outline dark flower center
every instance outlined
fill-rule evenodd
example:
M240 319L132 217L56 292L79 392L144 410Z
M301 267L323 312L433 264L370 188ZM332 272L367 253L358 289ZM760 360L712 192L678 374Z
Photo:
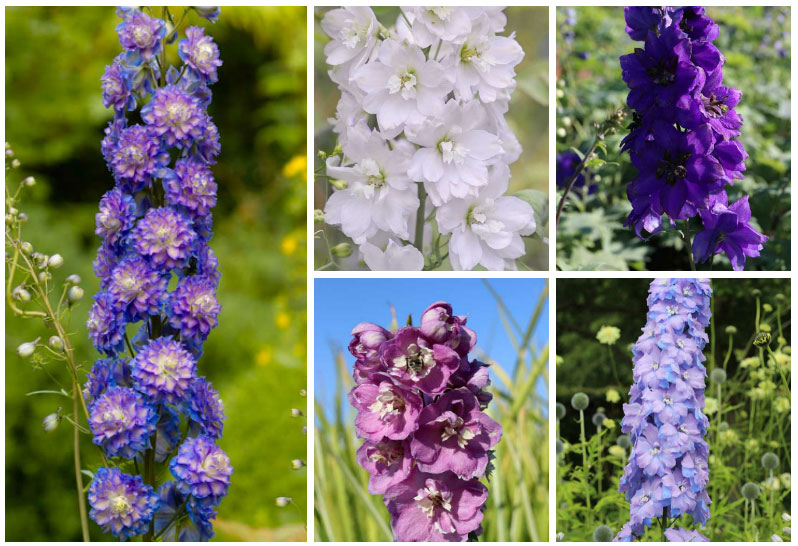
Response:
M728 106L724 104L724 100L716 98L714 92L710 97L700 96L706 112L712 118L719 118L725 116L729 109Z
M647 73L654 83L661 86L667 86L672 84L676 78L675 74L678 61L678 57L675 56L668 59L662 60L655 66L648 68Z
M691 155L688 153L683 153L673 158L670 152L665 152L665 158L658 163L656 173L657 178L664 178L667 184L674 185L680 179L686 178L688 173L684 165Z

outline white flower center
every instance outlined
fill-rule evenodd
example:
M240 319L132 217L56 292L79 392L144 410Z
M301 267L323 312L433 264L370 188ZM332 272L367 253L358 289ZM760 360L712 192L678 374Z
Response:
M431 484L426 487L419 490L414 500L418 501L419 509L429 518L433 518L436 508L441 508L447 512L451 510L451 503L452 495L443 493L438 491L434 484Z
M415 74L410 69L406 69L403 73L391 75L388 80L387 85L390 94L400 93L403 99L406 100L415 99L417 91L416 89L417 81Z
M379 413L380 418L384 419L386 415L397 415L404 411L405 403L404 398L398 394L389 385L385 385L380 387L378 395L373 403L368 407L372 412Z
M444 162L445 163L450 164L453 162L458 165L463 163L468 151L468 149L460 143L453 141L448 137L438 143L438 148Z
M409 375L412 381L418 381L427 376L436 363L435 362L432 349L414 344L410 344L406 350L406 354L399 356L393 360L394 370L391 370L395 373L405 372Z
M133 507L125 496L121 495L118 495L111 498L109 503L111 510L114 514L121 515L125 515L129 514L133 511Z
M365 38L368 32L368 27L363 25L352 24L344 27L337 33L340 40L348 49L355 49L361 41L365 41Z
M469 428L463 426L464 422L462 418L458 416L454 421L449 421L442 431L442 441L445 441L452 437L456 437L459 447L465 448L469 440L475 438L475 433Z
M678 313L678 307L676 306L666 306L666 309L668 313L670 316L674 315Z

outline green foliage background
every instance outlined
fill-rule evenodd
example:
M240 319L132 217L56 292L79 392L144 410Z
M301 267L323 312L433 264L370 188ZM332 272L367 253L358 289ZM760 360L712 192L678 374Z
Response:
M723 367L729 380L722 384L722 420L730 426L728 432L720 433L718 412L706 407L710 425L707 440L710 445L710 477L708 491L713 503L707 528L700 531L715 541L745 541L766 540L775 532L783 537L781 513L790 511L790 479L773 493L773 513L769 507L770 493L763 492L759 499L755 528L748 526L740 487L748 480L761 485L768 476L759 461L766 451L777 453L781 464L774 474L777 478L791 471L791 454L789 402L786 411L776 403L779 397L789 400L791 324L790 317L790 279L717 279L712 279L712 315L705 351L707 371ZM557 338L556 401L566 407L565 417L558 422L558 437L565 445L564 453L558 456L557 497L557 532L564 532L566 541L590 540L595 526L609 524L615 534L629 518L629 504L616 488L627 457L614 456L608 451L619 435L623 410L633 378L631 345L637 340L646 320L649 279L560 279L557 283ZM776 367L763 351L765 365L750 364L750 357L758 357L758 349L751 345L756 331L765 329L768 324L772 333L771 349L784 361ZM579 391L588 394L591 403L584 411L589 469L583 466L579 414L570 404L571 397ZM600 344L595 335L604 325L620 328L620 338L611 346ZM599 411L614 422L614 427L598 431L590 419ZM752 398L749 393L764 380L773 382L768 396ZM707 378L706 396L717 400L718 384ZM585 481L589 482L593 508L585 507ZM726 327L736 327L731 351ZM648 540L659 540L658 525ZM609 352L613 355L617 372L616 381ZM613 401L611 391L616 391L620 399ZM779 342L779 325L785 339ZM785 297L781 304L777 298L778 293ZM758 301L754 289L762 292Z
M720 27L719 37L714 43L727 58L723 69L724 84L742 90L743 96L737 109L744 121L740 140L749 155L745 177L728 190L730 203L745 193L750 196L753 224L769 237L761 257L747 260L747 270L790 270L791 170L790 7L711 7L706 11ZM557 235L557 266L565 270L690 270L681 233L662 225L668 231L645 242L636 238L632 229L622 226L631 207L626 197L626 186L637 174L627 154L620 155L619 142L628 132L624 129L606 139L606 152L599 152L590 171L600 176L597 193L582 199L576 191L569 195ZM595 136L593 124L602 122L612 112L626 105L627 88L621 77L619 57L643 46L626 35L623 7L559 7L557 11L557 153L576 150L586 154ZM732 269L726 257L716 256L714 269ZM576 16L576 26L565 26L566 10L573 10ZM564 32L573 32L573 42L566 42Z
M507 25L503 36L515 31L515 37L525 52L525 57L516 68L518 86L512 95L507 121L523 148L521 158L511 165L511 177L508 193L513 194L526 189L534 189L548 195L549 130L548 105L549 101L548 84L548 7L509 7L505 9ZM335 148L336 138L327 120L334 117L340 92L327 74L329 67L325 62L324 47L330 40L319 24L328 8L315 8L314 70L314 131L315 149L330 152ZM543 270L548 268L548 247L537 237L526 238L526 255L519 260L527 268ZM373 10L381 23L389 28L400 14L399 7L373 6ZM327 198L333 190L324 178L314 185L314 207L322 210ZM331 246L349 240L337 228L316 225L316 230L323 230ZM317 237L315 252L315 264L317 268L328 262L325 240ZM354 258L344 263L344 269L362 269ZM316 172L325 164L316 157L315 164ZM538 233L548 233L547 229L538 226ZM452 268L446 260L441 269Z
M292 418L290 408L306 408L299 391L306 386L306 9L302 7L225 7L215 26L191 13L184 24L204 25L219 45L223 61L210 112L221 132L222 152L214 171L219 187L219 203L214 212L215 236L211 243L219 259L222 276L219 298L223 308L217 329L211 334L198 368L220 390L228 418L220 444L229 454L235 469L229 494L222 504L216 524L217 540L305 540L306 472L291 470L291 459L306 459L306 439L301 430L305 420ZM33 174L39 182L21 208L31 217L23 233L38 251L63 254L66 264L58 273L81 275L87 296L74 310L71 326L79 360L88 368L97 356L88 340L84 323L97 282L90 268L99 239L93 233L97 201L114 183L99 151L104 127L112 115L102 107L99 77L120 50L114 27L119 21L112 8L31 7L6 9L6 136L23 165L12 180ZM25 396L27 392L54 387L47 375L16 355L17 344L49 334L40 323L19 320L6 311L6 436L6 539L11 540L78 540L80 535L71 458L71 427L65 422L51 435L42 430L41 419L69 401L54 395ZM83 444L84 466L97 466L97 456L87 436ZM66 386L66 370L51 364L46 369ZM292 496L295 505L277 509L276 496ZM92 523L92 539L103 539L100 529ZM183 8L170 8L179 15Z

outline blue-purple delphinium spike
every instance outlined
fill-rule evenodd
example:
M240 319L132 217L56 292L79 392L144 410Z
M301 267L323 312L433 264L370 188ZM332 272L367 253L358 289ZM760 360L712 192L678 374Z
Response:
M667 214L672 225L678 220L688 221L698 215L704 227L692 249L696 263L706 262L718 253L726 253L735 270L743 270L746 257L757 257L768 239L749 225L751 215L746 196L729 206L725 188L743 177L747 153L737 139L743 122L735 109L742 96L741 91L723 85L724 55L711 43L719 35L719 28L701 7L625 7L626 31L633 40L644 42L644 46L620 58L623 78L629 89L627 104L634 111L632 124L623 144L639 174L626 188L632 208L625 225L632 226L639 237L662 231L662 214Z
M639 536L658 518L667 517L672 525L683 514L689 514L694 522L703 525L709 517L710 500L707 494L709 446L704 439L709 423L703 412L706 371L702 363L705 359L702 351L708 339L705 329L709 325L711 288L707 279L656 279L651 283L648 299L647 323L633 348L634 360L634 382L629 393L629 403L624 404L623 432L630 435L633 447L618 488L630 502L630 519L616 537L614 541L630 541ZM696 531L670 529L669 541L688 533L696 539L703 536Z
M141 469L145 464L170 466L174 481L144 484L140 476L123 475L118 469L101 468L95 475L89 490L92 518L107 531L124 540L148 533L167 540L210 540L217 506L226 494L232 472L228 456L214 443L223 432L224 408L218 393L206 378L197 376L197 359L221 309L216 294L219 282L218 263L209 245L217 187L211 169L219 152L219 132L206 111L212 97L208 86L218 80L219 48L200 27L188 27L185 38L177 46L183 67L162 67L160 56L175 31L164 21L130 6L116 10L122 21L117 28L123 51L102 74L103 104L115 113L105 132L101 150L117 184L102 197L96 217L96 234L103 239L93 266L102 290L95 296L88 322L90 339L104 357L96 362L86 380L84 394L89 404L89 424L96 444L100 445L108 458L134 458ZM219 15L218 9L188 8L213 22ZM129 336L128 325L138 324L138 335Z

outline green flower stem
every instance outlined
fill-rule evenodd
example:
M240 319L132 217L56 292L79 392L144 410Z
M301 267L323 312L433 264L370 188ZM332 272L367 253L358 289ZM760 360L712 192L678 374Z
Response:
M418 184L418 190L419 206L416 219L414 245L423 255L423 239L425 215L426 192L422 184Z
M687 252L690 265L692 271L696 271L696 266L693 258L691 236L689 226L689 220L684 220L685 233L685 237L687 245Z
M612 349L612 345L607 345L609 353L612 366L613 376L616 382L616 385L620 387L622 385L617 374L617 368L616 363Z
M600 139L596 136L588 152L584 155L582 160L573 175L569 181L559 202L556 215L556 222L555 227L558 227L560 219L565 203L566 199L578 177L584 169L589 157L593 154L598 146Z
M588 515L588 528L592 527L593 516L592 511L590 497L590 486L587 478L588 466L588 461L586 445L584 410L579 410L580 414L580 441L582 445L583 465L583 482L585 489L585 498Z

